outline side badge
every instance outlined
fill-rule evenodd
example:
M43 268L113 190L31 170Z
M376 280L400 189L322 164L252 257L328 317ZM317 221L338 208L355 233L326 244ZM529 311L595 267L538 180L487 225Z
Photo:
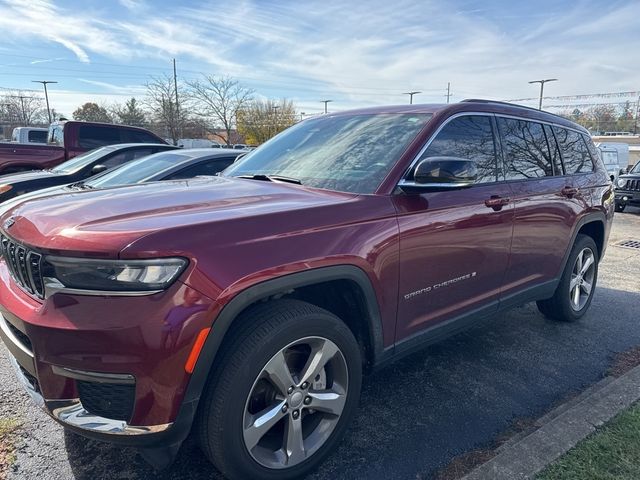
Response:
M14 225L15 221L15 218L13 217L9 217L4 223L4 228L7 229Z

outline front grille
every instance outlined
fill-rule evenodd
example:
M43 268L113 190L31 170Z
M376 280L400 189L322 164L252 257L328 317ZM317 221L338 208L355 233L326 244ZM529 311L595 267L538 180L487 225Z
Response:
M628 179L625 186L623 189L626 190L636 191L640 191L640 179Z
M80 400L83 406L89 413L106 418L125 421L129 421L133 412L135 397L135 385L91 382L78 380L77 383Z
M3 234L0 234L0 252L5 259L6 263L11 274L18 285L31 294L44 299L44 285L41 266L42 260L42 255L19 244Z
M25 347L31 352L33 352L33 348L29 337L5 319L5 322L9 329L12 333L20 342Z

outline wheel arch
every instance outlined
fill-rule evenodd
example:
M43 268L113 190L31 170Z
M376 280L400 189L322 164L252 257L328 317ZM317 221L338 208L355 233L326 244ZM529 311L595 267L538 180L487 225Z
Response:
M242 312L255 303L278 296L289 294L293 291L303 291L309 293L311 288L336 282L347 282L361 294L360 302L367 316L356 325L366 326L366 339L357 339L366 343L364 353L368 362L373 363L379 358L383 350L382 322L376 294L370 279L362 269L353 265L326 266L285 275L250 286L233 297L224 307L214 321L197 361L184 398L183 403L197 401L204 388L220 347L234 322ZM330 306L321 304L319 306L335 313ZM353 330L355 324L341 319ZM294 298L307 299L303 296Z
M606 228L607 216L602 212L598 211L596 212L592 212L584 216L577 222L572 234L571 240L565 253L560 272L564 271L572 249L578 235L581 234L585 234L593 238L598 248L598 258L601 259L605 248Z

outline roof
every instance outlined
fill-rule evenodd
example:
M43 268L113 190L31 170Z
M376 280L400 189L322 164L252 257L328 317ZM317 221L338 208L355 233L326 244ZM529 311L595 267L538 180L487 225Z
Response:
M511 115L560 125L579 130L586 134L590 134L585 128L563 117L544 111L524 106L499 101L480 99L468 99L457 103L449 104L412 104L385 106L380 106L337 112L329 115L377 114L393 113L404 114L441 114L446 116L457 113L466 112L481 112Z
M237 156L243 153L243 150L236 149L218 148L179 148L176 153L180 153L182 155L189 156L193 158L198 157L205 155L213 157L219 157L233 155Z
M104 145L102 148L120 149L129 148L136 148L153 146L154 148L159 146L166 149L175 149L180 148L174 146L161 143L121 143L119 144Z

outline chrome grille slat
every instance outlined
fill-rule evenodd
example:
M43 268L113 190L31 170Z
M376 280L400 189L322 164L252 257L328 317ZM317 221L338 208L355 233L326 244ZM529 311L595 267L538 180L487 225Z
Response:
M41 299L44 298L44 284L41 273L41 266L42 256L38 253L33 251L9 238L5 234L0 234L0 252L4 258L11 276L20 287L29 293L36 296Z

